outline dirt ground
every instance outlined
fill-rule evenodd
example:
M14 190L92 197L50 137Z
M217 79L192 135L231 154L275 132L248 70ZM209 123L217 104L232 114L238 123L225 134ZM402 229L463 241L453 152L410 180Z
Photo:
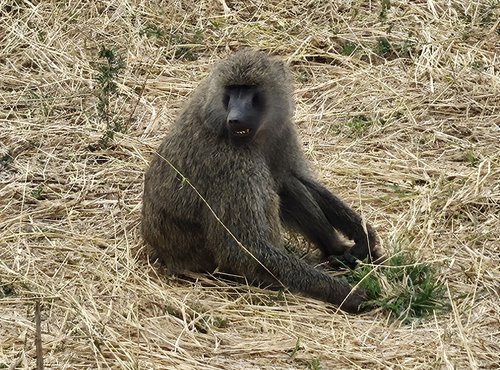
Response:
M0 369L41 369L41 359L46 369L492 369L500 369L500 221L500 4L498 0L266 1L254 0L146 1L142 0L66 1L0 0ZM401 245L435 267L445 287L449 311L402 323L381 309L349 316L313 299L214 280L201 274L185 280L166 275L159 265L149 262L139 232L143 174L152 155L188 96L216 60L249 45L285 59L295 80L296 122L306 154L321 181L359 211L377 230L385 250Z

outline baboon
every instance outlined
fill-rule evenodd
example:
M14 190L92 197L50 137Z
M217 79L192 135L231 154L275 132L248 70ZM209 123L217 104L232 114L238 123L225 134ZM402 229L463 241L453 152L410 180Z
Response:
M142 232L145 240L159 258L173 274L187 271L206 272L220 271L243 276L251 281L267 284L281 284L288 289L335 305L348 312L359 312L367 296L362 289L353 290L349 284L326 274L282 249L282 224L299 232L320 249L325 257L338 259L351 265L368 257L370 261L378 257L375 251L376 235L370 226L363 223L361 217L336 196L315 180L304 157L292 120L293 106L289 73L282 62L259 51L243 50L216 64L211 74L199 85L173 125L153 158L145 176L142 216ZM337 237L336 229L355 243L350 248Z

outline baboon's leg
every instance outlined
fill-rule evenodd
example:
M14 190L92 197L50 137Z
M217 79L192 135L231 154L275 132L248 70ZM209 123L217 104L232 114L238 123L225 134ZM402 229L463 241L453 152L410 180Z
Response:
M341 255L346 251L347 247L339 238L322 210L304 184L293 176L282 188L280 192L280 214L283 221L286 225L296 230L302 234L310 241L320 248L325 256L337 255Z
M221 183L215 179L206 200L212 209L204 212L204 224L207 228L207 245L210 250L216 251L215 258L221 270L232 271L242 275L251 280L273 283L278 282L292 291L334 304L349 312L359 312L361 303L367 298L362 290L352 291L348 283L325 274L269 242L275 239L272 234L280 231L279 207L277 194L272 194L271 186L264 177L243 178L234 170L232 182L226 179ZM217 215L217 220L212 211Z
M377 239L375 232L370 225L366 224L367 234L363 226L363 221L360 215L353 210L339 198L313 179L300 177L300 180L306 187L312 195L325 215L331 225L343 233L349 238L353 240L355 244L345 255L346 259L349 260L349 254L361 260L368 257L369 261L376 261L380 256L375 250Z
M194 223L187 220L181 220L170 217L163 212L152 205L154 203L149 203L144 206L145 212L143 219L143 236L147 243L152 256L161 260L171 273L182 273L186 271L203 272L211 272L215 270L216 265L211 252L206 248L200 225Z
M295 257L287 254L262 240L257 239L240 242L248 250L246 251L231 238L224 238L220 245L221 251L218 261L222 268L226 267L254 281L273 284L279 283L293 292L298 292L313 298L329 302L338 306L343 310L355 313L361 310L360 304L366 299L362 291L353 291L349 284L340 280L332 278ZM256 234L259 232L254 230Z

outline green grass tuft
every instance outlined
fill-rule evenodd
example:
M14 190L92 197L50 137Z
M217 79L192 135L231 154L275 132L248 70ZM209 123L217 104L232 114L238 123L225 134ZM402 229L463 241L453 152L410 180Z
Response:
M354 54L359 47L359 45L354 42L350 41L346 41L341 45L340 54L344 55L345 56L350 56Z
M359 114L361 115L357 115L347 122L346 125L351 131L359 134L363 133L371 126L373 122L370 118L363 114Z
M308 369L314 370L318 370L322 369L321 363L319 359L312 359L308 364Z
M429 316L435 312L445 311L448 307L446 301L444 284L439 278L436 267L429 263L418 261L415 255L408 251L398 251L384 264L375 268L371 265L362 265L354 270L346 277L351 284L358 284L367 291L370 306L381 307L388 311L392 317L406 323Z
M374 48L374 52L379 55L384 56L394 51L393 47L387 38L383 37L377 38L377 42Z

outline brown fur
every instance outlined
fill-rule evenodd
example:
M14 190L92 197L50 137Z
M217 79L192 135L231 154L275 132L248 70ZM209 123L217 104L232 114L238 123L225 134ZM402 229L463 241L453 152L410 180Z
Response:
M281 61L256 51L244 50L217 64L209 77L200 84L159 148L145 176L142 229L144 238L171 272L220 270L245 276L250 280L269 283L278 281L291 290L338 305L345 311L358 312L365 295L360 291L352 291L348 284L325 274L282 250L282 224L296 228L318 245L327 256L334 255L340 256L349 252L336 238L333 226L355 242L352 250L359 252L357 257L365 257L375 246L375 235L370 227L368 238L365 233L359 216L332 194L315 182L304 159L291 118L293 108L289 76ZM222 103L222 93L228 85L253 85L263 87L267 101L264 118L253 141L244 145L234 145L228 136L225 125L227 113Z

